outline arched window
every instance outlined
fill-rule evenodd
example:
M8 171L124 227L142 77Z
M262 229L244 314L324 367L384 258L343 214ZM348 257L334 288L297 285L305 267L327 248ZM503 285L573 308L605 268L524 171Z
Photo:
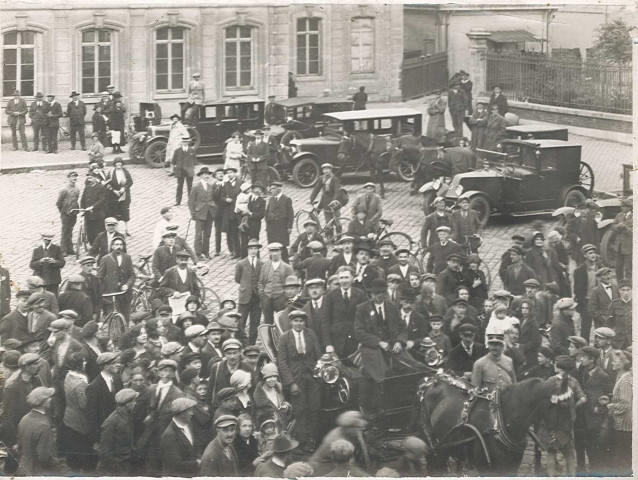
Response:
M318 18L299 18L297 21L297 75L321 75L321 51L320 47L321 43L321 20Z
M112 73L113 67L112 63L113 53L113 31L106 29L89 29L81 32L81 62L82 68L81 89L81 93L86 94L97 94L106 90L107 86L112 83Z
M160 92L183 91L185 87L185 66L187 29L180 27L163 27L156 30L155 47L155 89Z
M351 28L351 73L370 73L374 72L374 19L361 17L352 19Z
M3 97L13 96L14 89L20 90L22 96L33 96L35 92L36 64L36 32L32 31L11 31L3 34Z
M248 26L239 26L235 25L225 29L224 47L225 85L226 89L250 89L254 88L253 82L254 46L253 37L255 28Z

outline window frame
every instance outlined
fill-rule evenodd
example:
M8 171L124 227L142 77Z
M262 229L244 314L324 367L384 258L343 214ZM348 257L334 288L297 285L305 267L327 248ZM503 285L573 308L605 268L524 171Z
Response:
M318 16L314 16L310 17L297 17L294 22L295 40L295 69L297 77L320 77L324 75L323 70L323 63L322 59L323 47L323 18ZM309 56L310 44L309 40L312 35L317 35L317 44L318 56L317 60L318 70L316 73L309 73ZM300 35L305 37L305 52L306 56L305 63L305 67L306 71L302 74L299 70L299 63L300 65L299 54L300 49L299 42ZM311 20L317 20L318 25L316 30L309 30L309 25ZM306 29L301 34L298 26L300 20L306 22Z
M106 84L116 84L116 74L115 69L117 64L116 60L117 54L117 38L118 30L107 26L101 28L97 28L93 25L78 30L79 39L78 58L78 73L77 90L85 97L100 97L99 80L99 64L98 55L96 54L94 60L94 78L96 82L95 89L99 91L91 92L84 92L83 84L84 80L83 65L84 67L83 52L85 44L83 40L84 33L91 31L99 32L101 30L109 31L110 39L108 43L110 47L109 81ZM86 45L94 44L95 50L99 52L99 36L96 36L96 40Z
M180 94L186 92L188 81L187 69L189 70L188 60L190 57L190 39L191 27L180 24L173 26L167 24L163 24L154 28L151 36L152 42L151 46L152 50L152 69L153 91L155 95ZM173 88L172 53L172 44L182 44L182 88ZM167 65L168 89L158 88L158 71L157 67L158 55L158 44L163 44L168 45L167 50L168 57L166 57ZM168 29L170 38L163 40L158 40L157 36L159 31L165 28ZM184 32L182 39L172 39L172 29L180 29Z
M369 16L359 16L351 18L350 27L350 36L349 40L350 52L350 74L355 75L370 75L376 73L376 18ZM371 24L371 37L372 41L371 48L371 70L362 70L361 68L358 70L353 69L353 60L355 60L355 56L353 55L353 51L356 47L359 51L358 59L360 67L362 63L361 60L363 58L361 54L363 47L361 40L357 46L353 46L353 39L355 32L363 32L363 27L355 27L355 22L359 20L369 20Z
M259 27L248 23L241 25L234 23L222 27L221 31L222 39L222 82L224 94L231 95L238 93L247 93L256 91L258 89L257 66L257 58L258 54L257 47L257 40L259 33ZM240 31L242 27L249 28L250 32L250 85L241 85L241 44L248 41L241 38ZM237 48L235 56L237 70L235 70L237 85L233 86L228 85L227 80L227 45L234 42ZM227 31L232 28L237 28L237 33L235 37L231 39L227 38Z
M29 28L22 30L15 28L10 28L1 32L2 36L1 40L2 44L2 57L3 69L2 96L3 100L8 100L13 97L13 90L11 90L9 95L4 95L4 83L5 81L4 70L6 59L6 50L12 49L16 49L16 60L15 89L20 90L22 98L33 98L36 92L40 89L42 64L41 51L41 41L43 32L39 29ZM33 44L28 44L33 52L33 95L28 95L24 94L22 86L22 64L19 60L22 56L21 50L23 50L21 41L23 33L29 33L33 34ZM16 45L5 44L6 34L16 33Z

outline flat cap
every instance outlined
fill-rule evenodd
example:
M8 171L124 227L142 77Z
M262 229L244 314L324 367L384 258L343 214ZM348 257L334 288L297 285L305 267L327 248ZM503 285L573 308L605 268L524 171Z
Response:
M113 217L107 217L104 221L105 225L117 225L118 223L117 219Z
M26 281L28 287L33 288L44 286L44 282L42 278L38 276L29 276Z
M295 318L300 318L307 319L308 316L306 312L302 310L294 310L289 313L289 320L291 320Z
M451 228L447 226L443 225L436 228L436 232L445 232L449 233L451 232Z
M597 252L598 251L596 246L592 244L586 244L582 246L581 251L583 255L587 254L588 252L593 250L593 251Z
M364 184L363 188L371 187L372 188L376 188L376 184L372 182L368 182Z
M324 170L322 169L328 168L332 170L334 168L332 164L326 162L321 165L321 169Z
M216 402L219 403L223 401L236 396L237 392L235 388L231 387L226 387L219 390L216 395Z
M499 333L494 333L492 334L487 334L487 343L498 343L503 344L505 343L504 339L504 335Z
M575 336L570 336L567 338L568 342L574 345L579 348L580 348L584 347L588 345L588 343L586 339L582 337L573 335Z
M95 335L98 331L99 327L96 321L92 320L91 320L85 324L82 328L81 330L81 334L83 338L89 338Z
M32 293L29 297L27 302L29 306L32 306L40 303L44 303L44 296L42 293L36 292L37 293Z
M260 350L258 346L254 345L250 345L250 346L245 347L241 353L245 356L257 356L260 354Z
M274 242L267 245L269 246L267 247L269 251L277 250L281 250L283 247L284 246L280 243L278 242Z
M324 247L322 243L316 240L313 240L307 244L307 247L311 249L312 250L320 250Z
M454 260L458 261L462 261L463 259L461 255L456 253L451 253L453 254L448 255L446 259L448 261Z
M586 345L579 349L579 353L582 354L586 355L595 360L598 360L600 357L600 353L599 349L593 346Z
M184 334L186 338L193 338L202 335L206 334L207 330L203 325L197 324L189 327L185 330Z
M171 414L175 415L179 414L197 405L197 401L190 398L181 397L183 398L178 398L172 401L170 405Z
M96 360L98 366L102 366L107 365L113 362L119 358L119 353L113 352L106 352L99 354Z
M231 349L241 349L242 345L240 341L236 339L232 338L230 338L223 342L222 347L222 351L224 352Z
M182 360L184 365L186 365L196 360L201 360L201 357L202 358L200 353L195 351L192 351L185 354L184 353Z
M615 331L612 329L608 327L599 327L594 330L594 335L603 338L610 339L615 337Z
M576 362L572 358L567 355L560 355L555 358L555 364L556 368L559 368L563 370L570 371L574 370L576 367Z
M53 321L52 321L48 329L49 330L53 332L63 331L66 330L70 329L73 324L73 322L67 319L57 319Z
M26 353L19 357L18 364L19 367L23 367L32 364L36 362L40 359L40 355L39 355L35 353Z
M176 361L168 359L164 359L160 360L157 366L158 370L160 370L164 368L171 368L176 371L178 370L178 365Z
M31 407L35 407L40 405L44 403L47 399L51 398L55 393L55 388L39 387L35 387L27 396L26 401Z
M195 378L199 376L199 370L195 368L191 367L187 368L186 368L181 372L180 379L183 385L190 385Z
M17 369L19 367L18 362L22 352L15 350L7 350L2 356L2 365L9 368L13 369Z
M492 295L496 298L512 298L512 295L509 291L505 290L498 290Z
M571 298L567 297L559 299L556 303L556 307L560 310L567 309L571 309L575 308L578 304Z
M130 388L124 388L116 393L115 397L115 401L117 405L123 405L135 399L139 396L138 392Z
M54 238L55 234L53 232L49 231L45 231L41 233L41 237L46 239L50 239Z
M540 282L537 280L532 278L532 279L525 280L523 283L524 286L536 287L540 287Z
M233 312L228 312L222 316L219 320L219 324L222 329L232 331L238 331L238 319Z
M292 286L296 286L300 287L302 284L298 277L295 275L289 275L291 276L287 276L284 283L284 287Z
M58 311L58 316L69 320L74 320L78 319L78 314L74 310L68 309L66 309L59 312Z
M603 267L599 269L595 272L595 274L598 278L599 277L612 272L612 269L607 267Z
M513 245L515 246L511 246L508 250L517 254L520 256L524 256L525 254L525 252L523 248L517 245Z
M632 283L631 279L627 278L626 279L622 279L619 281L618 282L618 288L629 287L631 288L632 287Z
M310 226L317 226L317 222L311 219L307 219L303 224L303 227Z
M166 313L170 316L171 313L172 315L172 307L169 305L162 305L157 308L156 313L158 315L162 315L160 314Z
M69 283L80 284L85 282L85 278L82 275L78 274L71 274L67 279L67 280Z
M181 250L176 253L176 257L189 258L190 256L190 254L185 250Z
M31 293L31 291L27 289L21 289L16 292L16 298L25 297L27 298L30 297Z
M178 342L176 342L172 341L174 342L169 342L163 345L161 349L161 355L164 356L169 356L182 351L185 348Z
M90 256L83 256L79 261L80 264L83 265L94 264L96 263L96 259L94 257Z
M325 285L326 281L320 278L313 278L311 279L310 279L305 282L305 286L318 285L326 286Z
M436 275L432 273L427 273L422 276L422 280L424 281L428 280L432 280L436 281L437 279Z
M167 230L162 234L162 238L171 237L175 237L177 236L177 232L171 230Z
M215 331L220 332L224 331L224 328L217 322L213 321L208 324L206 328L207 330L207 332L211 332Z
M214 423L215 428L224 428L230 426L237 425L238 421L237 417L236 417L232 415L222 415L216 419Z
M394 280L401 281L402 279L401 275L395 273L391 273L387 275L387 281L390 282Z

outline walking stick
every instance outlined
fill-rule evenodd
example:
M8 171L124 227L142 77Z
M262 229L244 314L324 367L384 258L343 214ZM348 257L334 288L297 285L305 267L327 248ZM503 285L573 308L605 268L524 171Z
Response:
M190 227L192 220L192 218L189 218L186 234L184 240L185 244L187 241L188 235Z

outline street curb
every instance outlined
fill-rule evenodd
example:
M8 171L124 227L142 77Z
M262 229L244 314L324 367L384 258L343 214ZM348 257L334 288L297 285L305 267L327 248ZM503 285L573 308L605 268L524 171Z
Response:
M82 162L74 162L54 164L46 164L23 166L13 166L5 168L1 167L1 160L0 163L0 174L9 174L28 173L34 171L51 171L71 169L80 169L87 168L88 164L86 160ZM125 165L131 165L136 164L128 157L122 157L123 161ZM105 163L112 162L112 159L107 159Z

